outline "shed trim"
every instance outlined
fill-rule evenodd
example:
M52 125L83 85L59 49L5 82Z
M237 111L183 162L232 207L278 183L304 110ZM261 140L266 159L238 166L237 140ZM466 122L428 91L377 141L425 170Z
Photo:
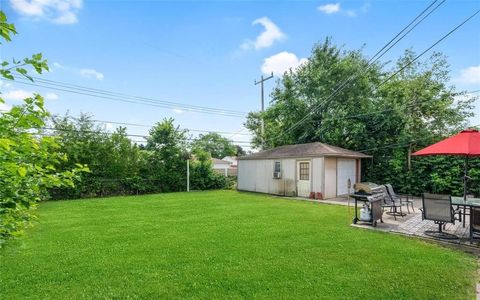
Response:
M272 159L293 158L297 158L301 157L305 158L320 157L329 157L352 158L371 158L372 156L363 153L342 148L318 142L315 143L286 145L263 151L239 158L239 160L255 160Z

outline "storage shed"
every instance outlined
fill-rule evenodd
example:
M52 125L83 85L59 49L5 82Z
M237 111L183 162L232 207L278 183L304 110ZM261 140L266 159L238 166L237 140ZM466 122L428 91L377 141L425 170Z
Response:
M287 145L263 151L239 158L238 165L238 175L237 190L292 196L308 197L311 192L322 193L324 199L346 195L348 191L347 185L349 178L352 188L354 183L361 181L361 159L372 157L361 153L318 142L305 144Z

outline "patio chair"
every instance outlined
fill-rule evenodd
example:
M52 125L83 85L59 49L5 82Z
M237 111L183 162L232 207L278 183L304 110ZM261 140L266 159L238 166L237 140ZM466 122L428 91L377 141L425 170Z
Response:
M407 209L407 212L410 213L409 206L410 205L412 209L413 213L415 211L414 208L414 199L409 197L408 195L404 195L396 194L391 184L385 184L387 191L391 198L395 201L400 201L401 205L405 204Z
M470 211L470 243L474 243L473 242L474 235L480 235L480 207L471 206Z
M455 220L460 220L455 218L455 215L460 213L460 209L453 209L452 204L451 195L445 195L425 193L422 196L423 209L422 210L422 219L434 221L435 224L438 224L438 231L433 231L429 230L425 231L426 235L438 238L451 239L455 239L459 238L455 235L444 232L442 231L447 223L455 224Z
M383 208L388 208L389 212L386 213L393 216L396 221L397 220L396 216L405 216L405 215L402 211L402 206L400 202L399 201L395 201L389 196L385 186L379 186L371 189L371 191L372 195L381 194L383 199L382 209Z

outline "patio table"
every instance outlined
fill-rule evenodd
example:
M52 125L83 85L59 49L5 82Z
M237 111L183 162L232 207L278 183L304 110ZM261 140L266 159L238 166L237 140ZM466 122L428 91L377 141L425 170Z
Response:
M465 218L466 212L465 214L465 209L469 209L472 207L480 207L480 198L467 198L465 201L463 197L455 197L453 196L451 197L452 201L452 205L461 206L465 207L464 208L462 217L463 217L462 221L464 228L465 226Z
M480 207L480 198L467 198L465 202L463 197L456 197L452 196L452 204L455 205L470 207L474 206L477 207L477 206Z

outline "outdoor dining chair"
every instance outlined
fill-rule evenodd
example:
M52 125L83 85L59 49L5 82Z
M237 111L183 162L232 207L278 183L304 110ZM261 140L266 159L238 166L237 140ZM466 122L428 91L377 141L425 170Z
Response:
M454 218L456 214L460 214L460 209L453 209L452 204L451 196L447 195L424 193L422 196L422 201L423 205L422 210L422 219L434 221L435 224L438 224L438 231L427 230L425 233L426 235L438 238L451 239L457 239L458 237L452 234L447 233L443 231L447 223L455 224L455 220L462 220Z
M470 211L470 243L474 243L473 242L474 235L480 235L480 207L471 206Z
M396 216L405 216L405 215L402 211L402 206L400 202L401 201L396 201L394 200L389 196L385 186L380 185L380 186L372 188L371 191L372 195L379 194L383 195L382 196L383 200L382 208L386 208L390 210L386 213L390 215L394 216L394 219L397 220Z
M414 199L409 197L408 195L402 195L396 194L391 184L385 184L385 186L389 195L392 199L392 200L400 202L401 205L405 204L407 209L407 212L410 213L409 206L410 205L412 209L413 213L415 211L414 208Z

